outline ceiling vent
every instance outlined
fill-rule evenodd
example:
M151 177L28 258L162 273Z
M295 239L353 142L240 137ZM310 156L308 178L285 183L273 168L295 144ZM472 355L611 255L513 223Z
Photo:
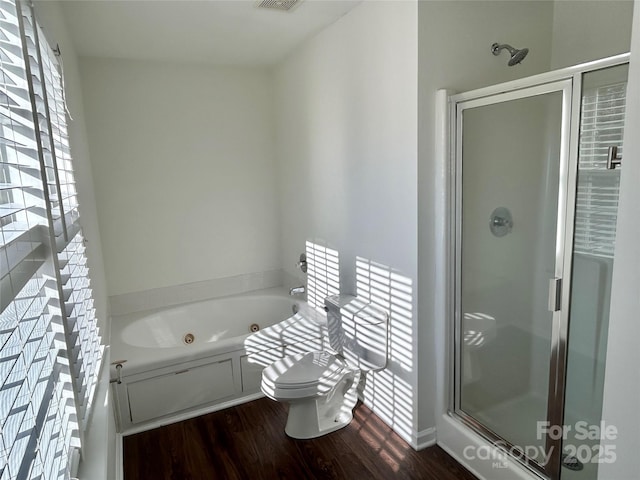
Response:
M257 6L258 8L271 9L285 11L289 11L299 4L303 0L263 0L258 2Z

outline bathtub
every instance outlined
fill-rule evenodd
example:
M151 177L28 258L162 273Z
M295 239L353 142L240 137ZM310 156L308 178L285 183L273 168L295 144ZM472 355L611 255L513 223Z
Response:
M321 350L325 344L326 332L326 319L324 315L293 299L280 289L269 289L248 294L203 301L169 308L113 317L111 337L111 381L113 386L118 430L124 433L133 429L139 432L146 424L150 428L247 401L258 397L262 369L279 358L306 351Z

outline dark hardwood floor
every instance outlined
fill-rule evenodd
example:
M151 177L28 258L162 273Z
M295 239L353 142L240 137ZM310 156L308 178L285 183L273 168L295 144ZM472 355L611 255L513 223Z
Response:
M365 406L359 403L354 412L354 419L349 426L331 434L313 440L294 440L286 436L284 429L287 415L286 406L268 399L261 399L246 404L145 432L124 437L124 464L125 480L203 480L222 479L226 480L289 479L295 480L328 479L360 480L377 479L474 480L473 476L438 446L416 452Z

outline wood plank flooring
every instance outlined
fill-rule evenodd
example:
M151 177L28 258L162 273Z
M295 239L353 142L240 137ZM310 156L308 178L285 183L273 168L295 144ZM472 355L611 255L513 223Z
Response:
M436 445L417 453L365 406L359 403L354 412L354 420L346 427L329 435L310 440L294 440L286 436L284 430L287 414L286 405L265 398L221 411L124 438L124 462L125 480L254 480L263 479L300 480L327 479L362 480L367 479L473 480L476 478Z

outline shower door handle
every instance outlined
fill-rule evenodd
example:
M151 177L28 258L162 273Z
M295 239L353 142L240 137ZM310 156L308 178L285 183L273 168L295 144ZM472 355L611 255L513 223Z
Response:
M618 146L609 146L608 149L607 162L606 169L612 170L616 168L616 166L620 166L622 162L622 157L618 156Z
M549 311L554 312L561 310L562 288L562 278L554 278L549 280L549 288L548 305Z

